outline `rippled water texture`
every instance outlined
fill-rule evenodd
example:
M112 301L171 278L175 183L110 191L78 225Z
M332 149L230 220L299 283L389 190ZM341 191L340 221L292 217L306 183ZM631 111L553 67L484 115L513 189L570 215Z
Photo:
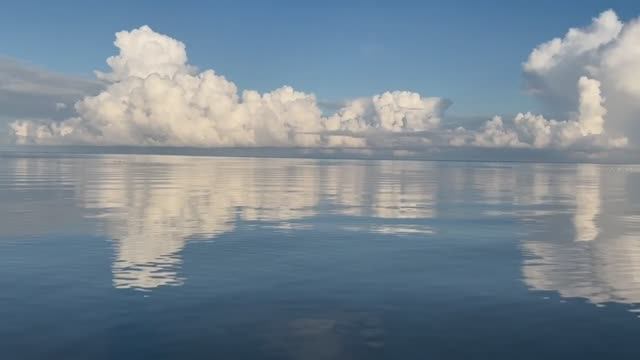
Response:
M11 155L0 157L0 359L165 359L170 358L271 359L442 359L639 358L640 305L640 167L550 164L306 160L122 155L117 156Z

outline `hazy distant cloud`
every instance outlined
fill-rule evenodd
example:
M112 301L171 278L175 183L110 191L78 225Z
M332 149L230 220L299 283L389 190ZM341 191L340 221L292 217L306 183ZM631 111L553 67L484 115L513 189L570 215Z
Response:
M403 153L416 151L458 153L460 149L509 149L515 153L521 151L575 151L595 154L605 150L623 148L640 139L637 117L640 106L640 81L636 75L640 72L640 25L636 20L623 24L612 10L601 13L588 27L571 29L563 36L537 46L522 65L529 91L561 116L560 120L529 113L520 113L508 121L498 116L475 127L448 127L442 120L451 102L439 97L428 97L410 91L392 91L340 103L329 104L317 101L314 95L285 86L267 93L250 90L239 92L235 84L212 70L199 72L189 64L185 46L182 42L155 32L147 26L117 33L115 43L119 54L108 58L109 72L96 72L97 78L108 83L96 96L88 96L74 103L75 113L62 121L17 120L11 124L11 132L18 143L214 147L336 147L397 148ZM47 104L72 103L67 100L55 100Z
M10 118L14 120L18 118L58 118L70 116L71 111L62 111L67 108L66 104L72 104L86 96L96 94L103 87L98 81L54 73L10 58L0 57L0 118Z

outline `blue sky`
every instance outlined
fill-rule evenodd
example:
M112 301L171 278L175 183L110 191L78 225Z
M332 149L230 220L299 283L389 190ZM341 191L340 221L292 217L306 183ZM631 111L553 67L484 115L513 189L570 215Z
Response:
M91 2L65 1L32 1L6 2L0 14L0 54L63 73L92 77L92 70L105 68L105 59L117 52L112 43L115 32L147 24L157 31L169 35L186 43L190 62L202 69L211 68L235 82L240 87L267 91L288 83L299 90L315 93L320 100L331 101L370 95L389 89L406 89L430 96L441 96L455 100L449 114L466 116L501 114L536 109L536 105L522 90L521 64L535 46L554 37L563 36L569 27L585 26L604 9L613 8L624 21L640 14L640 1L495 1L453 1L353 2L337 1L307 2L279 1L275 6L263 1L172 2L142 1L113 1Z

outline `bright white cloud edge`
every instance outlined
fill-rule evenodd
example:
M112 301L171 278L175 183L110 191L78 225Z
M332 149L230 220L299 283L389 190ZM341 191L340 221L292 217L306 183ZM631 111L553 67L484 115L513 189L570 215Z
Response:
M479 130L441 128L441 120L450 102L440 97L426 97L410 91L393 91L351 101L332 115L323 115L314 96L286 86L264 94L250 90L239 92L235 84L210 69L199 73L188 63L185 44L146 27L116 33L115 44L120 53L107 59L111 72L96 72L97 77L109 83L99 95L86 97L74 104L76 116L60 121L18 120L10 124L10 131L16 143L58 145L62 144L215 147L289 146L302 147L374 147L384 135L415 145L430 146L553 149L575 148L599 150L629 146L630 140L620 135L629 121L623 115L631 113L640 101L640 85L630 74L640 69L640 56L631 56L640 44L640 27L636 20L623 25L612 10L601 13L586 29L572 29L561 39L554 39L535 48L522 68L530 80L529 91L542 98L557 98L554 93L560 93L576 106L568 119L560 121L529 113L521 113L508 123L498 116L490 120ZM608 94L613 94L616 101L610 102ZM395 134L409 135L398 139Z

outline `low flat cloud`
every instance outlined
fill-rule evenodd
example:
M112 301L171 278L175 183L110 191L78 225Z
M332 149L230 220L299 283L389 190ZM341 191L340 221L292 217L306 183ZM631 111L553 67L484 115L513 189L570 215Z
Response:
M74 104L85 96L91 96L96 94L104 87L99 81L55 73L11 58L0 56L0 117L17 119L21 118L42 119L62 119L71 115L72 111L65 111L73 108Z

